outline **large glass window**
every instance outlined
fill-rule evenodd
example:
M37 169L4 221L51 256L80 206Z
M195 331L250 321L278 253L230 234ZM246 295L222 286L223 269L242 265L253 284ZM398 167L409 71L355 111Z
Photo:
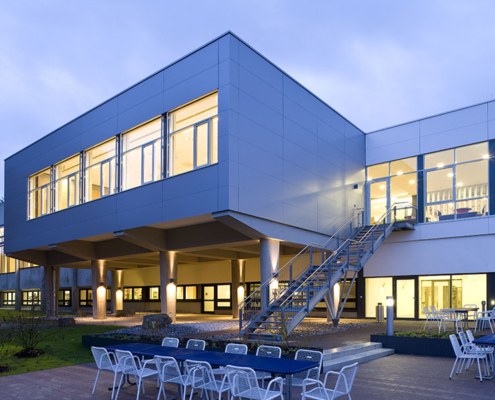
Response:
M16 260L12 258L8 257L4 254L4 246L0 244L0 273L11 273L15 272L15 266Z
M124 190L136 187L146 183L161 179L162 161L162 122L160 117L127 133L122 136L122 146L123 151L122 160L122 189Z
M116 187L116 139L111 140L85 151L85 201L90 201L98 199L107 195L115 193Z
M467 304L476 304L481 311L482 306L481 302L486 300L486 274L478 274L474 275L455 275L433 276L419 276L420 294L419 305L421 318L425 318L423 307L429 307L433 306L438 310L445 308L460 308Z
M486 142L426 155L424 164L429 168L436 168L426 172L426 222L451 220L488 215L488 146Z
M365 283L366 299L366 305L365 314L367 318L376 318L376 306L379 302L386 308L386 300L387 296L392 296L393 292L393 288L392 277L388 278L367 278Z
M216 93L169 113L170 151L169 175L175 175L190 171L197 168L218 162L218 97Z
M123 300L130 301L139 301L143 300L143 288L124 288L124 291Z
M5 306L14 306L15 304L15 292L3 292L2 305Z
M82 307L92 306L93 304L93 300L92 289L80 289L79 294L80 297L79 301L79 305Z
M59 306L71 307L71 290L69 289L62 289L64 290L59 290L58 303Z
M30 290L26 291L22 291L22 305L25 306L41 305L41 295L40 290Z
M31 219L36 218L49 213L51 208L50 168L48 168L34 175L29 178L29 210L28 208L29 213L28 217Z
M370 181L368 185L369 192L369 215L371 224L377 223L380 219L387 211L387 209L395 204L406 203L417 205L417 156L374 165L367 168L367 180ZM412 208L407 208L397 211L395 217L399 220L409 220L415 218L415 210Z
M54 166L55 181L54 188L54 200L55 198L54 210L57 211L62 210L80 203L80 156L76 155Z

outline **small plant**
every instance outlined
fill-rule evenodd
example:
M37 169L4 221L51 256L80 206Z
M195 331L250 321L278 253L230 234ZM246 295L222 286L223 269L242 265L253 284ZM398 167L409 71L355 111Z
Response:
M7 372L11 369L8 365L3 365L4 360L11 354L7 349L7 345L12 339L12 329L8 326L10 318L6 316L1 318L0 329L0 373Z
M40 314L33 305L29 311L23 311L12 314L9 320L13 337L20 342L23 349L21 352L15 354L16 356L21 358L25 357L32 358L45 353L42 349L36 349L40 342L44 340L58 331L58 328L41 316ZM33 303L36 303L37 298L33 298Z

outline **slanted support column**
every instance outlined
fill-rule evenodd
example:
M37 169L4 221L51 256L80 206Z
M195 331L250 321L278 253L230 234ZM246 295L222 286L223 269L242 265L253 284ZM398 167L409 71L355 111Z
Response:
M106 319L106 292L108 280L107 267L107 262L103 260L91 260L92 278L93 306L93 319Z
M170 251L160 251L160 285L161 307L161 313L169 315L173 322L176 322L176 299L177 291L176 287L177 283L177 253Z
M75 268L72 271L72 284L71 293L72 311L75 312L79 310L79 297L78 276L78 270L79 269Z
M232 312L233 318L239 318L239 303L243 301L245 296L245 270L246 260L231 260L232 286Z
M260 240L260 272L261 284L262 284L271 278L273 274L279 269L280 249L280 241L273 239L264 238ZM270 300L273 296L273 291L278 288L278 280L271 283L269 288L267 288L261 292L261 304L263 309L266 308Z
M117 311L123 310L123 276L124 270L112 270L112 282L111 286L112 296L111 305L112 313L115 313Z
M20 261L15 260L15 308L16 312L21 310L22 300L22 295L20 281L21 283L20 276Z
M51 266L43 266L44 274L41 295L42 308L44 308L45 314L48 318L55 318L54 300L53 302L54 297L53 294L54 290L53 267Z

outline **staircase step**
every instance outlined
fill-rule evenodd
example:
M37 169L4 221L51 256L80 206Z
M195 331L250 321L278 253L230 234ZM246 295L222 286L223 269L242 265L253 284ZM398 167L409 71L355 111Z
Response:
M382 344L374 342L365 342L346 346L329 349L324 350L323 353L324 357L323 358L324 361L333 360L351 355L368 351L382 348Z
M353 363L357 362L361 364L385 357L391 355L395 353L395 349L388 349L381 348L338 358L333 360L329 360L323 363L323 373L330 371L340 370L344 366L353 364Z

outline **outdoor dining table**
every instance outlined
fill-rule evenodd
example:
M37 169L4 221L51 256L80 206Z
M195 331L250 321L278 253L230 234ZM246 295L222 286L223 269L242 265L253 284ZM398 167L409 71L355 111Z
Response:
M456 308L444 309L443 312L447 314L450 313L461 314L463 315L463 319L462 323L464 328L464 323L467 328L471 328L469 326L469 322L468 315L469 317L469 312L477 312L478 308L472 307L468 307L470 308Z
M475 344L481 346L495 346L495 334L491 334L476 339L472 342ZM489 376L484 376L481 378L486 379L491 379L495 378L495 371L492 371L492 374ZM476 377L479 378L479 377L480 376Z
M198 361L205 361L215 366L223 366L230 365L251 368L255 370L267 372L281 376L286 378L286 393L287 399L291 399L292 385L292 375L319 366L318 362L288 359L236 354L212 351L201 351L183 348L175 348L149 344L138 343L120 344L105 347L108 351L120 350L129 351L135 355L151 358L155 356L167 356L172 357L179 361L191 360Z

